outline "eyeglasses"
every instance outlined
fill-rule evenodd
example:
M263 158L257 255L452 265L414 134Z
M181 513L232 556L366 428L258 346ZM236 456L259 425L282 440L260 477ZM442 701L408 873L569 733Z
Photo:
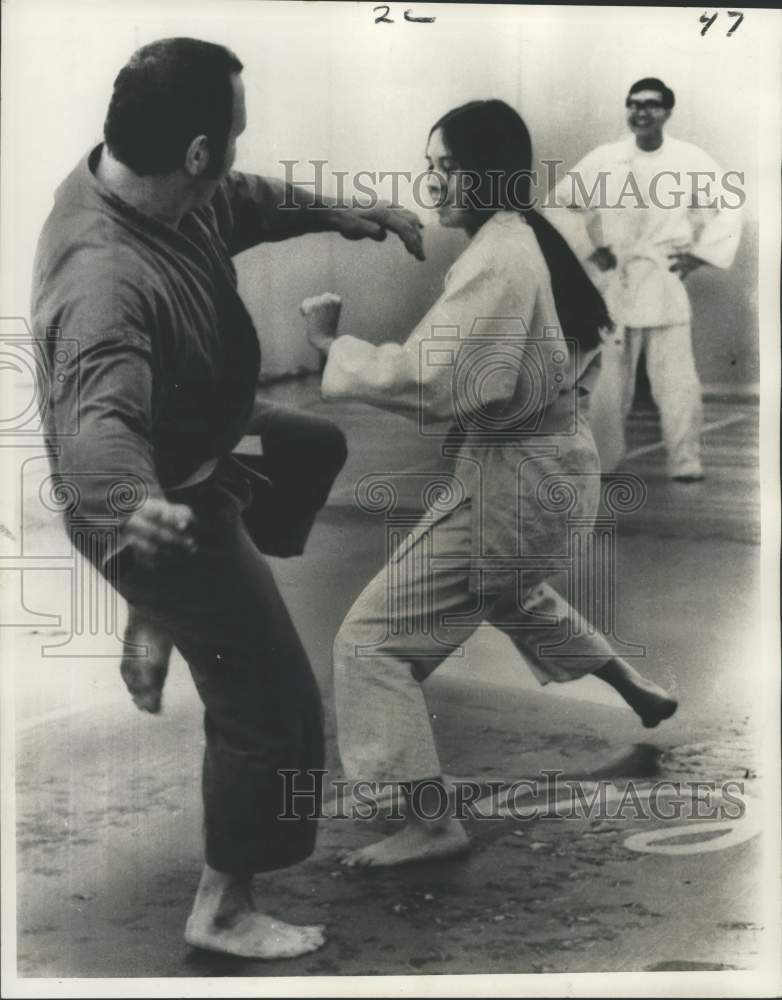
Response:
M630 110L634 111L647 110L661 110L664 106L661 100L656 99L652 99L644 101L640 101L628 98L626 101L626 107Z

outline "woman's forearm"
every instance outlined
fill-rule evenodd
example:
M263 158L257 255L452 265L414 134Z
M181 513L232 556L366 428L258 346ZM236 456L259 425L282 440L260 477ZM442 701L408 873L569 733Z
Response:
M416 340L402 345L392 342L375 345L351 336L344 336L333 341L323 375L322 393L325 400L352 399L415 419L419 415L431 420L446 420L452 418L450 368L429 363L425 345Z

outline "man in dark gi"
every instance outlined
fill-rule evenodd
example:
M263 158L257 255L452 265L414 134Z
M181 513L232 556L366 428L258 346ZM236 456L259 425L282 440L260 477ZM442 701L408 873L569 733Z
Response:
M62 183L40 238L34 276L33 326L45 343L50 382L45 418L55 482L71 503L66 518L72 541L155 629L168 635L187 661L205 709L206 746L203 775L206 861L185 938L192 945L252 958L295 957L323 944L323 928L292 926L258 911L251 890L252 874L294 864L311 854L316 833L310 805L295 819L278 820L284 806L282 769L305 771L322 767L323 745L320 698L310 665L265 561L251 540L241 515L252 501L250 478L230 452L245 434L259 433L269 414L255 402L260 359L257 332L238 294L232 256L261 242L332 229L353 240L396 232L410 251L420 256L419 223L412 213L391 209L344 210L276 181L230 171L246 120L240 61L222 46L182 37L154 42L135 53L115 80L104 139ZM78 342L78 355L61 349L66 340Z

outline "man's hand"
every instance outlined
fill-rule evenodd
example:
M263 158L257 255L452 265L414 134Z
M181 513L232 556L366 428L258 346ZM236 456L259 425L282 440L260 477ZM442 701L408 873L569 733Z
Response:
M676 252L668 255L668 260L674 261L669 268L670 271L678 274L682 281L693 271L707 263L706 261L688 252Z
M338 327L342 304L341 296L328 292L320 295L308 298L301 303L300 310L307 320L307 333L310 344L317 350L327 355L333 342L337 335Z
M194 533L197 526L195 516L191 508L182 504L173 504L163 499L151 498L126 521L123 534L124 539L132 549L139 563L147 569L153 569L172 558L197 551L197 544Z
M588 259L598 267L600 271L607 271L616 268L617 264L617 259L609 247L599 247L592 253Z
M346 239L357 240L368 238L378 241L384 240L389 231L398 235L408 252L419 260L425 260L422 242L422 233L423 225L415 213L401 208L394 208L383 202L371 208L335 210L334 215L338 230Z

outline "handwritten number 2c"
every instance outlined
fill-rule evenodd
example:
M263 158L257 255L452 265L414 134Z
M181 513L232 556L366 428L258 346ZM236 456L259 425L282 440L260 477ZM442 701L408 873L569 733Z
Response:
M373 7L373 13L380 11L384 12L380 16L376 16L374 23L395 23L389 16L390 12L390 6L385 4ZM404 11L404 20L408 22L417 23L434 23L436 17L418 16L414 15L412 9L408 9Z

